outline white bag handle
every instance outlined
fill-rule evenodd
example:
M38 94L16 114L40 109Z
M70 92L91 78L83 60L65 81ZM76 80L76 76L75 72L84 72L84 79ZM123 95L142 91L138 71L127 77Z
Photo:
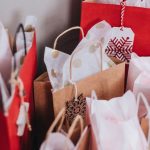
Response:
M69 77L69 79L70 83L74 85L75 89L75 100L77 100L78 93L77 88L77 86L75 82L73 81L72 80L72 63L73 57L76 53L78 49L74 51L73 52L70 57L69 72L70 70L69 74L70 72ZM102 47L100 42L101 51L100 49L101 64L100 68L101 66L101 71L102 69L103 63L102 65L103 61L103 57L102 54L103 56L102 51ZM81 29L82 29L82 28L81 27Z
M63 123L65 119L65 108L62 108L61 110L53 122L49 129L48 129L46 138L47 138L49 134L53 132L54 128L55 128L59 121L60 119L60 123L57 129L57 132L59 132L62 127ZM82 134L84 126L84 122L82 116L78 115L77 115L69 129L67 136L69 138L71 138L72 135L74 130L77 125L78 121L80 124L81 134Z
M138 115L139 105L140 107L140 103L142 100L144 104L147 111L146 119L147 117L148 119L149 126L148 137L148 146L150 149L150 107L146 98L143 93L139 93L137 96L137 113Z
M56 49L57 44L59 39L64 35L69 32L73 30L78 30L78 28L81 32L82 36L83 39L84 37L84 32L82 28L78 26L74 26L76 27L72 27L66 30L57 36L57 37L54 42L53 49Z
M62 108L57 116L50 127L47 132L47 138L49 134L53 132L54 128L55 128L59 121L60 119L60 123L58 127L57 132L58 130L59 132L62 127L63 123L65 119L65 108Z
M57 37L54 42L53 49L56 49L57 44L59 39L65 34L73 30L80 30L82 35L82 38L84 38L84 33L83 29L79 26L74 26L76 27L72 27L66 30L59 35ZM70 65L69 70L70 74L69 79L70 83L74 85L75 89L75 100L77 100L78 93L76 83L71 80L71 67L73 55L77 52L75 50L70 57L70 63L69 67Z
M139 107L140 105L140 103L142 100L146 108L148 116L150 112L150 107L146 98L143 93L140 92L137 96L137 112L138 114Z
M95 89L94 91L93 89L91 93L91 97L93 100L97 100L98 99L96 93Z
M68 138L71 138L72 135L74 130L75 130L75 128L78 124L77 125L78 121L80 124L80 128L81 132L80 133L82 134L84 127L84 122L82 116L78 115L77 115L74 120L70 128L69 127L68 136L67 134Z

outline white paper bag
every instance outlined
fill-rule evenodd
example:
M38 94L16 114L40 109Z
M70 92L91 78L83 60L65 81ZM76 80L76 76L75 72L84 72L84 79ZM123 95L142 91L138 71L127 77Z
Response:
M149 72L143 72L141 73L140 73L138 77L136 79L134 83L133 90L133 92L137 97L138 93L142 92L147 99L150 106L150 77ZM143 103L140 104L139 117L143 117L146 113L146 110Z
M87 102L91 101L89 105L87 105L91 107L90 109L90 113L91 123L94 128L94 134L96 141L97 149L100 150L113 150L111 149L120 150L147 150L148 146L148 144L140 126L138 118L137 111L138 108L134 94L130 91L129 91L126 93L121 97L114 98L109 101L101 100L94 100L89 98L88 97Z
M141 92L144 94L147 99L149 104L150 104L150 93L149 95L150 87L149 85L150 81L149 75L150 73L150 66L149 68L150 62L150 57L140 57L138 56L134 53L132 53L131 60L129 64L128 76L127 81L127 90L132 90L136 97L138 93ZM146 112L146 110L142 103L140 106L139 115L140 118L144 116Z
M136 96L139 92L142 92L148 100L150 104L150 76L149 72L143 72L141 73L140 73L138 77L136 79L134 83L133 92Z
M15 91L16 89L15 90L17 83L18 85L18 80L17 82L16 77L18 77L18 74L22 60L25 56L25 47L24 45L25 43L22 31L21 30L18 34L17 32L16 39L16 43L13 44L16 44L16 49L13 49L17 52L14 52L14 56L12 56L11 61L11 76L9 80L10 85L11 95L10 95L7 107L8 110L14 98ZM27 54L29 50L32 45L33 38L34 34L34 30L36 23L37 19L33 16L28 16L26 17L25 26L25 32L26 48L27 52L26 50ZM16 65L15 67L13 66Z
M129 64L128 76L127 81L127 90L133 90L135 80L136 80L140 73L144 72L142 71L149 72L150 72L150 66L149 68L150 64L150 57L140 57L134 53L132 53L131 58L131 60Z

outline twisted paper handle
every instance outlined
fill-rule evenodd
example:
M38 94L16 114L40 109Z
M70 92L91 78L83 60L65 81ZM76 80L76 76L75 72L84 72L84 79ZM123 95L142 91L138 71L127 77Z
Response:
M60 123L57 129L57 131L61 131L60 130L62 127L65 117L65 108L62 108L57 116L50 127L47 132L47 138L49 134L53 132L54 129L59 122L60 120Z
M79 125L77 124L79 121L80 125L80 130L81 130L80 134L82 134L84 127L84 122L82 116L78 115L77 115L70 128L68 132L68 136L67 134L68 138L72 138L70 137L72 136L74 131L75 131L75 127L76 127Z

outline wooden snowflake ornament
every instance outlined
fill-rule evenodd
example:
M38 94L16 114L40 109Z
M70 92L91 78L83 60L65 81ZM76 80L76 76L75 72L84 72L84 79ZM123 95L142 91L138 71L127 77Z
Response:
M86 100L83 96L83 94L80 94L77 99L76 101L74 97L73 100L69 101L66 102L66 118L70 125L73 121L74 119L77 115L81 115L84 119L85 118L86 106Z

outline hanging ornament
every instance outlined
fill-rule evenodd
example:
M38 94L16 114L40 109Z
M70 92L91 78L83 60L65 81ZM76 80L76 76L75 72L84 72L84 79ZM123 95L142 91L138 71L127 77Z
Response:
M134 37L134 33L131 28L128 28L124 27L124 15L125 11L126 1L122 1L121 4L122 7L121 12L121 27L114 27L110 29L107 33L104 40L105 53L110 57L115 58L121 61L122 62L129 62L131 58L131 55L133 47Z
M69 123L70 124L72 123L74 119L77 115L81 115L83 118L83 119L85 118L86 106L86 100L83 96L83 94L80 94L77 99L76 101L74 97L71 101L67 101L66 104L66 119Z

